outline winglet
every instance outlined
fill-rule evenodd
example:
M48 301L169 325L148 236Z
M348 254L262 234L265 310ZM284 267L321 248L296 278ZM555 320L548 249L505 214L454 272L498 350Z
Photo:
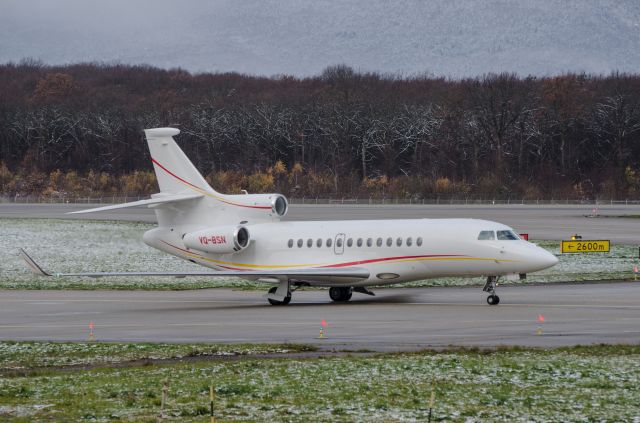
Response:
M39 276L52 276L52 275L46 272L28 255L24 249L20 248L19 250L20 254L21 257L33 273Z

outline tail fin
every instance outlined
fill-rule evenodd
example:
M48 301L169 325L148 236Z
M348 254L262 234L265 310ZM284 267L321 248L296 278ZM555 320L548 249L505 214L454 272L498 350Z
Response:
M215 192L176 143L172 137L178 135L180 131L174 128L155 128L153 129L146 129L145 133L158 183L160 188L160 192L173 194L198 192L199 193L207 192L211 193Z
M250 218L254 220L270 220L283 216L287 209L287 202L283 196L276 194L229 195L216 192L206 181L172 138L181 132L173 128L145 129L146 137L161 194L152 195L152 199L135 202L135 205L146 205L154 207L160 227L180 227L184 230L188 226L199 230L207 225L212 226L232 223Z

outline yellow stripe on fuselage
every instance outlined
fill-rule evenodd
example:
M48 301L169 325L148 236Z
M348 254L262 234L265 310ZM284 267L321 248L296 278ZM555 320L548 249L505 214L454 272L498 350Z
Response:
M271 209L267 206L259 206L237 203L230 201L222 197L216 195L206 190L190 184L179 178L175 178L175 175L171 174L176 180L192 190L203 195L213 198L221 202L232 205L241 207ZM160 166L163 170L167 171L161 164Z
M251 264L245 263L232 262L217 260L206 257L193 253L184 253L190 256L205 261L221 265L244 268L252 270L271 269L285 269L289 268L293 269L306 268L329 267L330 269L331 264L306 264L284 265ZM370 262L364 264L399 263L403 263L425 261L493 261L499 263L516 262L519 260L510 260L476 257L426 257L422 258L388 260L377 262ZM359 266L357 263L352 266ZM353 267L351 266L342 266L345 267Z

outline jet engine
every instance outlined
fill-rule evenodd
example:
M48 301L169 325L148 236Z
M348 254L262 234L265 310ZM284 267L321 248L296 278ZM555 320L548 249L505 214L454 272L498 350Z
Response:
M288 210L288 201L282 194L240 194L238 195L225 195L224 200L231 204L238 205L245 208L243 214L248 217L251 215L250 210L255 211L254 215L258 217L263 216L265 212L270 216L278 217L279 218L285 216Z
M288 203L287 198L281 195L278 194L274 195L270 195L271 199L271 203L272 211L279 217L283 217L287 213L288 209Z
M188 248L210 253L223 254L235 253L244 250L250 244L250 235L248 230L245 226L230 225L214 227L185 234L183 238L184 245Z

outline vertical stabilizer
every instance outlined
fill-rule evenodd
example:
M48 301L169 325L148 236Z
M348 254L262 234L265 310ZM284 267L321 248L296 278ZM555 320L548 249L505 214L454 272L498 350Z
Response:
M183 233L218 225L228 224L250 219L254 222L278 219L286 214L288 205L285 197L279 194L223 194L215 191L208 183L172 138L181 132L174 128L156 128L144 130L160 190L159 194L152 195L153 204L145 203L154 208L160 227L180 228Z
M155 128L153 129L146 129L145 133L149 148L151 157L159 186L162 193L176 194L190 192L207 192L211 193L215 192L172 138L180 133L179 129L171 128Z

